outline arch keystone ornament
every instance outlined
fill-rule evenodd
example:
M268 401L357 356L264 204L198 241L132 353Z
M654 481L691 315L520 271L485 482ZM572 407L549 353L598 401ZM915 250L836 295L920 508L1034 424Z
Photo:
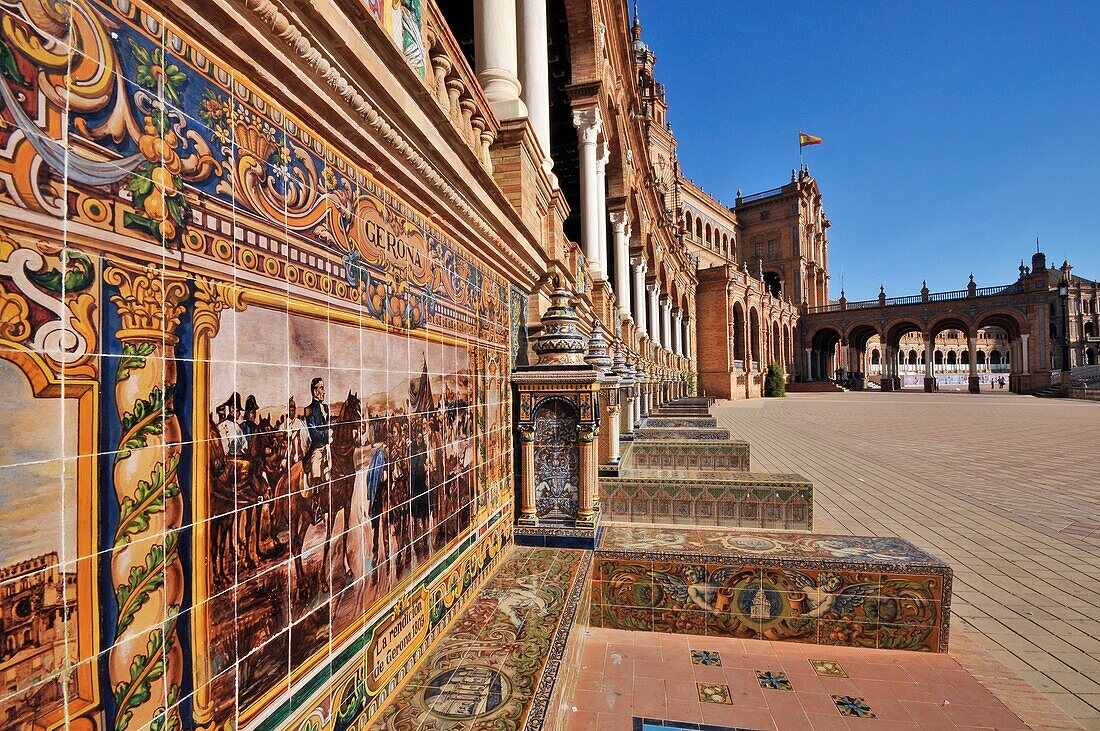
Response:
M598 444L601 422L601 385L611 376L608 372L607 344L596 324L593 346L580 328L580 322L572 304L572 293L555 280L555 290L550 294L551 303L541 319L541 330L532 347L538 358L537 364L518 368L513 374L520 453L517 522L514 533L517 544L561 547L594 548L598 533Z

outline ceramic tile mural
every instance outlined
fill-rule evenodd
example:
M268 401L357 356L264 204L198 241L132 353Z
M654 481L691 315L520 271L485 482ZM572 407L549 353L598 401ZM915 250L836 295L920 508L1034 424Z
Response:
M0 482L0 520L0 728L342 728L367 721L491 569L510 540L512 482L508 380L513 339L510 284L403 200L142 3L20 0L5 6L0 42L0 385L13 413L0 438ZM423 64L421 4L407 1L382 14L411 65Z
M611 525L606 527L593 570L591 625L610 628L906 650L947 651L951 577L948 566L900 539L785 533L738 533L715 529L648 528Z

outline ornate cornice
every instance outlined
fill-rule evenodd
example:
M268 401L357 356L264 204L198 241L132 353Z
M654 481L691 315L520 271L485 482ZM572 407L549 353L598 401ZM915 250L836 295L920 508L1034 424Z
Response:
M532 278L537 278L539 273L515 256L509 243L496 233L495 229L438 170L413 147L410 143L356 87L324 55L303 32L272 0L237 0L250 12L258 16L271 31L307 66L311 69L350 106L353 111L361 116L380 139L391 147L462 213L467 220L506 257Z

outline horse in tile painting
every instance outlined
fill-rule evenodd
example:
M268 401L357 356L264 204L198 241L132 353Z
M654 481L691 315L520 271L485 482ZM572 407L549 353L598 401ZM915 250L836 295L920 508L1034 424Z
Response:
M294 554L295 575L300 599L307 600L313 593L311 589L315 578L319 578L321 591L328 593L331 589L330 575L338 569L345 579L351 577L352 571L348 547L348 539L356 472L356 451L360 446L363 425L361 401L356 393L350 391L334 417L330 450L331 456L329 480L325 484L312 486L311 496L300 490L290 491L290 525L292 550ZM308 577L303 555L305 537L318 510L326 522L326 533L319 577ZM342 513L344 517L343 535L338 539L339 551L334 550L332 539L337 516ZM328 567L330 549L338 560L331 573ZM276 488L276 494L284 494L286 475Z
M210 554L215 582L221 584L233 576L235 559L246 569L255 568L265 556L261 547L261 522L265 502L273 496L277 477L285 461L285 449L281 449L269 419L265 417L258 423L256 432L248 439L248 447L237 457L227 455L220 439L212 439L207 443L210 474L210 492L212 523ZM212 434L217 432L211 419Z

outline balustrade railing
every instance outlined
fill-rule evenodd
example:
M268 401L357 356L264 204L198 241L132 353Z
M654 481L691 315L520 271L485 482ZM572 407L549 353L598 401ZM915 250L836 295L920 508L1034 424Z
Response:
M783 192L783 187L774 188L774 189L736 198L737 204L741 204L753 202L775 196Z
M998 296L1017 293L1021 290L1018 282L1008 285L1004 285L974 289L973 294L968 289L931 293L925 298L921 295L913 295L881 299L875 299L859 301L835 302L820 306L808 308L807 313L812 314L868 309L872 308L911 305L926 302L938 302L958 300L973 297L981 297Z
M436 101L487 171L492 172L490 147L497 137L499 124L489 105L475 74L435 2L428 2L426 39L429 63L427 83Z

